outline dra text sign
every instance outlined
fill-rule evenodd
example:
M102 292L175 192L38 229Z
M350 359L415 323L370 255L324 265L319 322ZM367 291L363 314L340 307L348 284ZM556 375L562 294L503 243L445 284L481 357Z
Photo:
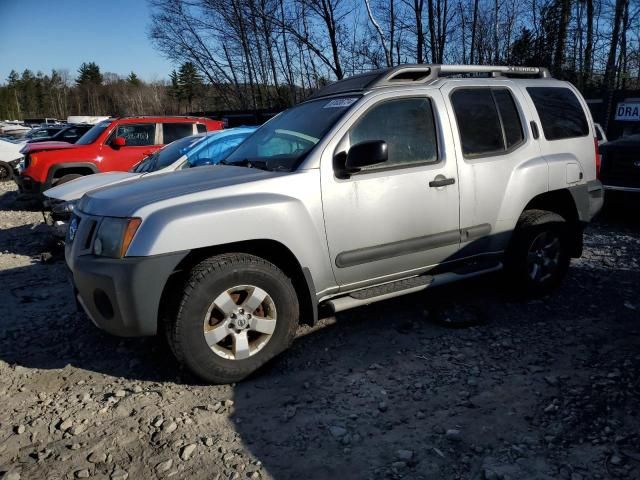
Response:
M631 121L640 122L640 102L622 102L618 104L616 109L615 120L626 121Z

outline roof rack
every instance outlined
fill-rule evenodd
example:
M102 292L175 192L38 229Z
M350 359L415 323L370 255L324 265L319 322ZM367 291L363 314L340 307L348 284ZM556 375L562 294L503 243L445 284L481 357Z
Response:
M536 67L503 66L465 65L417 64L409 64L386 69L376 70L337 81L323 88L310 98L316 98L343 93L358 92L371 88L399 85L431 83L439 78L456 75L469 75L486 74L494 78L509 77L520 77L551 78L548 68Z

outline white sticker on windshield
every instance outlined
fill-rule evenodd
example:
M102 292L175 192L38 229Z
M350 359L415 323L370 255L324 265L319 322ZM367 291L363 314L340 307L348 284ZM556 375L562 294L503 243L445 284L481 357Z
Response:
M358 97L352 97L348 98L344 98L336 99L332 100L323 107L324 108L342 108L350 106L358 100Z

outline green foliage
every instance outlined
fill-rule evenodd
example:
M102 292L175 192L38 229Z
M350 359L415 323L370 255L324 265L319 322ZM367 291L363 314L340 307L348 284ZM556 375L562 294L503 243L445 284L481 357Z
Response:
M75 82L80 86L94 86L101 85L103 81L103 77L99 67L95 62L88 62L90 63L83 62L78 70L78 76Z
M141 81L136 74L132 71L127 78L127 82L132 85L138 87L136 86L140 86L142 82Z
M204 92L204 86L202 77L195 66L192 62L185 62L180 67L178 71L174 70L170 73L170 84L168 88L168 95L179 103L186 102L186 106L188 110L192 110L193 99L203 96Z
M170 94L171 88L161 82L147 83L143 81L133 72L124 77L111 73L101 73L99 66L93 62L81 64L74 84L67 71L52 70L48 75L41 72L34 73L28 69L21 73L12 70L6 79L4 84L0 83L0 119L22 119L30 117L52 117L63 119L70 115L174 114L179 112L178 98Z

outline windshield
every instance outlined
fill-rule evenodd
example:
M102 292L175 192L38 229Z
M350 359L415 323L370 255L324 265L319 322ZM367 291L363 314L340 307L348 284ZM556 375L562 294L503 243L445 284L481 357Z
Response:
M133 171L137 173L145 173L160 170L172 164L184 155L188 151L205 138L204 135L196 135L182 138L171 143L148 157L135 167Z
M109 125L113 122L109 121L104 121L97 124L84 134L76 143L78 145L86 145L94 143L104 130L109 127Z
M258 129L247 141L242 144L222 163L226 165L246 166L281 171L292 171L296 169L308 154L329 130L360 97L354 96L329 99L322 99L304 103L287 110L277 116Z

